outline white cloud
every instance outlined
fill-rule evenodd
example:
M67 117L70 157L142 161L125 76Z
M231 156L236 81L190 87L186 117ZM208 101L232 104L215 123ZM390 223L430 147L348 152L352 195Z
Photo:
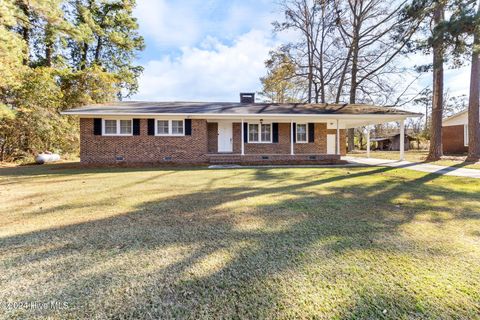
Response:
M235 0L228 2L213 0L184 0L180 1L166 0L139 0L134 14L138 19L141 33L156 46L163 49L196 44L204 39L208 35L223 39L233 39L239 35L252 30L271 30L271 23L276 17L274 10L275 6L272 0Z
M170 3L165 0L140 0L135 9L134 14L137 18L140 26L141 34L147 37L151 37L157 46L176 46L189 45L197 41L201 35L200 21L195 12L195 6L183 5L178 5L182 3Z
M140 100L151 100L232 101L238 100L238 92L243 91L255 91L260 89L259 77L263 76L265 72L264 62L268 55L269 50L275 45L269 33L253 30L238 37L231 46L223 44L213 37L208 37L198 46L186 46L182 48L179 56L166 55L162 59L149 61L144 65L145 69L140 79L140 91L134 98Z
M448 89L451 96L455 96L464 94L468 95L469 91L470 77L470 65L458 69L454 69L446 70L445 74L446 82L446 86Z

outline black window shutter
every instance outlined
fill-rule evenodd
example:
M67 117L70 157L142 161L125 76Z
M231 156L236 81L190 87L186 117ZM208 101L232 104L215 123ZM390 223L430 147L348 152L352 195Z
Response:
M192 133L192 120L190 119L185 119L185 135L191 135Z
M248 141L248 123L243 122L245 123L242 125L244 125L243 136L244 134L243 140L244 138L244 143L247 143Z
M296 140L296 123L293 123L293 141L295 144Z
M155 135L155 119L148 119L148 135Z
M133 135L140 135L140 119L134 119L132 120L133 124Z
M278 123L272 123L272 139L273 143L278 143L279 141L279 136Z
M309 143L313 143L315 138L315 124L313 123L308 123L308 141Z
M102 135L102 119L100 118L94 118L94 124L93 131L94 135Z

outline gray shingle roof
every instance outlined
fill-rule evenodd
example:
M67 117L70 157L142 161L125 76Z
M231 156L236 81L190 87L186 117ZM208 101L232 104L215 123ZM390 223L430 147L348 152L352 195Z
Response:
M294 103L279 104L277 103L254 103L248 104L221 102L150 102L128 101L126 102L115 102L96 105L92 105L64 111L63 114L73 114L77 115L88 114L119 114L192 114L196 115L203 114L253 115L285 114L300 115L342 114L343 115L353 114L376 115L405 115L416 116L418 114L389 107L383 107L370 105L354 104L316 104Z

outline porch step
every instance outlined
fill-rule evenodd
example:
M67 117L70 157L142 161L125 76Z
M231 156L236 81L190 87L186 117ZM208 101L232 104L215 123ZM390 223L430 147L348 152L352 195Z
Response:
M229 155L227 156L218 155L214 156L210 156L209 162L213 164L229 164L238 163L242 161L242 157L240 156L235 156Z

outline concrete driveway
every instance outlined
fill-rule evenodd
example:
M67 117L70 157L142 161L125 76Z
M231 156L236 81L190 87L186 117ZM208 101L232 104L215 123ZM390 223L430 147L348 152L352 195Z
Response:
M418 171L437 174L441 175L445 175L471 178L480 179L480 170L474 169L469 169L463 168L442 166L425 163L421 163L405 161L370 158L351 157L347 156L348 157L342 157L342 159L354 164L358 164L376 166L384 166L397 168L401 168Z

